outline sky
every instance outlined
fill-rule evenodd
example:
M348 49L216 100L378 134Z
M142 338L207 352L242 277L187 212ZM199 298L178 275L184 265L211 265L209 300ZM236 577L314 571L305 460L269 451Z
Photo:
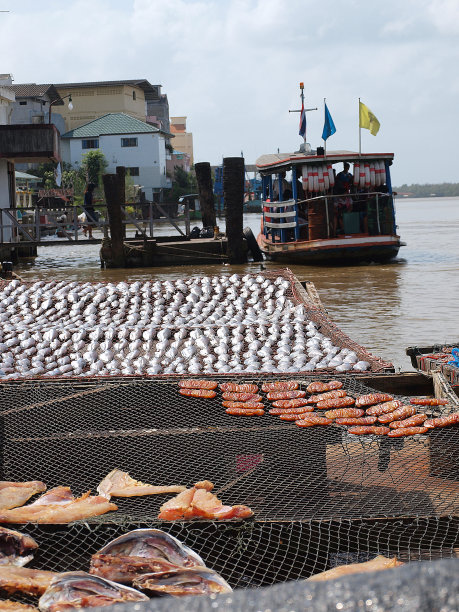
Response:
M394 152L395 158L392 173L393 184L459 182L457 144L459 137L459 0L65 0L0 0L0 24L0 73L11 73L15 83L57 83L105 80L146 79L153 84L160 84L168 97L171 116L187 116L187 130L193 133L195 162L206 161L218 165L223 158L242 155L250 165L262 154L297 151L303 139L298 134L299 113L288 113L301 107L299 83L304 82L305 108L319 108L307 114L307 140L314 149L322 144L325 98L337 130L327 141L327 150L359 150L358 99L368 106L382 124L376 137L362 129L362 152Z

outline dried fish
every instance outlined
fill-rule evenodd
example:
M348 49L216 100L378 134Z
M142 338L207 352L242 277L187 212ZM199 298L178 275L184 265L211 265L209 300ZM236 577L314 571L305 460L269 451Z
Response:
M174 493L179 493L185 490L186 486L176 485L171 485L161 486L146 484L131 478L128 473L115 468L100 483L97 488L98 493L108 499L111 497L124 497L141 496L157 494Z
M37 542L31 537L14 530L0 527L0 565L6 565L25 566L33 557L34 552L38 547Z
M55 576L59 575L55 572L5 565L0 566L0 589L9 594L19 592L30 595L38 595L44 593Z
M155 594L168 595L178 597L190 595L207 595L232 592L231 587L219 574L212 570L204 567L196 567L194 568L179 568L165 572L161 572L142 575L134 581L135 587Z
M369 561L361 563L357 563L339 566L312 576L306 580L309 581L323 581L330 580L344 576L357 573L379 571L400 566L404 564L395 558L389 558L380 555Z
M0 510L13 508L21 506L31 497L37 493L42 492L46 490L46 485L40 481L20 482L0 481Z

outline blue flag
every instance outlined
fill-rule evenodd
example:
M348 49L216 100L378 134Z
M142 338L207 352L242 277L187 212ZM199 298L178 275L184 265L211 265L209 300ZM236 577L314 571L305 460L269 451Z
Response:
M333 121L327 106L325 103L325 119L322 137L323 140L327 140L329 136L333 135L336 131L336 129Z

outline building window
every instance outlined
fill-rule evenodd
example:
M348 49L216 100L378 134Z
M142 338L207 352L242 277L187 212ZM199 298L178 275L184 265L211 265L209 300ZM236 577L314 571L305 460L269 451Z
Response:
M21 101L20 100L19 105L27 105L27 101Z
M82 140L82 149L94 149L99 148L99 139L86 139Z
M139 167L129 167L125 169L129 175L130 176L139 176Z
M138 145L138 139L134 137L130 138L121 138L121 146L124 147L137 147Z
M133 100L136 100L136 93L134 90L132 93Z

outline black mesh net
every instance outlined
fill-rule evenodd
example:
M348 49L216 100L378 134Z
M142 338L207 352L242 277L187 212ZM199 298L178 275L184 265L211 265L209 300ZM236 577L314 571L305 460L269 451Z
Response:
M260 586L305 577L338 564L366 560L378 554L414 560L454 556L458 548L459 434L457 427L434 430L427 435L396 439L349 435L346 427L334 426L302 429L267 413L261 417L241 418L227 415L221 405L220 393L215 399L185 398L178 393L177 378L131 380L49 381L10 382L0 386L3 480L43 480L49 487L68 484L76 495L95 488L105 475L117 466L140 481L161 485L172 484L192 485L196 480L209 479L215 483L215 493L227 504L247 504L254 512L254 518L243 521L194 521L173 523L157 520L159 508L167 496L115 498L118 511L65 526L30 525L18 527L38 540L40 548L31 566L58 571L89 568L90 556L111 539L136 527L164 528L201 554L208 566L219 572L234 587ZM346 392L354 397L372 391L356 377L341 376ZM257 382L274 379L270 376L251 377L218 377L218 381ZM303 389L318 376L291 376ZM434 409L433 413L441 414L447 407Z

